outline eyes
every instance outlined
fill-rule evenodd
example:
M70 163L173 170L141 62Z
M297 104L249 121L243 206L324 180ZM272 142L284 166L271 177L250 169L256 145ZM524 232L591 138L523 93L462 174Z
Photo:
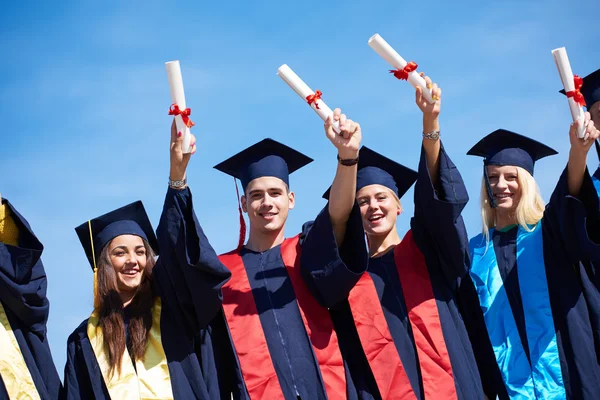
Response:
M515 174L507 174L503 176L503 179L508 182L513 182L517 181L517 175ZM497 184L499 180L500 176L501 175L495 174L490 174L489 177L490 184Z
M357 201L360 208L364 205L368 205L370 202L370 198L365 197L357 199ZM388 199L388 195L381 193L374 196L375 200L379 202L382 202Z
M128 253L123 250L120 249L113 252L113 254L114 257L123 257L127 255L127 254ZM142 257L146 255L146 250L143 248L141 248L136 250L136 255Z
M265 193L261 191L253 191L255 192L251 192L249 196L250 200L258 200L262 199L265 195ZM278 189L272 189L267 191L268 195L273 198L276 198L282 196L284 192Z

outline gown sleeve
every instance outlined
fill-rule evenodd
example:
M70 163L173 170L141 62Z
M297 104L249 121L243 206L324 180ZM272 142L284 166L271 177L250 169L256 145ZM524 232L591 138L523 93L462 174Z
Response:
M191 337L197 335L217 314L221 307L222 297L221 288L231 276L230 271L222 264L203 231L194 211L190 189L176 190L169 188L166 196L163 210L157 232L157 236L161 253L154 270L154 281L163 302L182 317L183 323Z
M467 274L469 266L469 249L467 232L461 214L469 199L468 194L460 173L444 149L442 143L439 158L439 177L437 183L434 187L430 177L424 149L422 149L414 198L415 206L415 215L411 222L411 227L417 244L426 257L435 254L441 265L441 270L455 294L460 280Z
M312 223L306 223L303 228L302 240L301 267L304 280L314 296L322 306L330 308L334 307L347 298L350 291L358 281L367 268L369 260L359 207L355 204L347 222L344 242L338 248L329 214L329 204L327 204Z
M579 261L600 263L600 213L598 196L588 170L585 171L581 189L578 197L570 196L568 189L568 166L563 172L553 192L544 212L542 223L546 226L545 232L549 233L558 242L563 244L566 253L572 263L576 265Z

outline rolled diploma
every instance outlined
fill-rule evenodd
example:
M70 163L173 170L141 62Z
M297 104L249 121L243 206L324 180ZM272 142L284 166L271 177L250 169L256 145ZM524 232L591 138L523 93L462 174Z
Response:
M278 68L277 75L283 79L303 100L304 102L308 103L306 99L309 95L313 95L315 92L310 89L306 83L285 64ZM320 99L310 104L310 107L320 116L323 121L326 121L329 116L333 115L332 110ZM333 126L334 131L339 134L341 132L339 126L339 121L334 121ZM319 108L316 107L318 101Z
M186 107L186 103L180 65L179 60L166 62L166 68L172 101L175 104L179 106L180 110L184 110ZM181 115L174 116L178 132L183 132L183 138L182 149L184 154L190 153L191 150L190 145L191 136L189 127L184 122Z
M368 41L369 46L374 50L391 65L395 68L401 70L408 64L379 34L375 34ZM423 77L421 77L417 71L414 71L410 73L409 72L408 81L415 89L417 86L421 87L424 96L429 103L434 103L431 89L428 89L425 81Z
M552 50L552 52L559 74L566 93L567 92L575 90L574 77L567 54L566 49L564 47ZM583 138L585 133L585 127L584 125L585 117L583 109L573 98L568 98L569 107L571 112L573 121L580 121L577 133L579 138Z

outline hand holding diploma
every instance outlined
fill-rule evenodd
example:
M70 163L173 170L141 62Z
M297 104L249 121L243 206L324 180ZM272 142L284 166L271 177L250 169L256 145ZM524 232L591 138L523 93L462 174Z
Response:
M327 138L331 141L338 151L338 154L341 159L354 159L358 157L359 150L362 137L362 133L360 125L358 123L348 119L346 115L342 113L340 108L336 108L330 116L325 120L324 127ZM336 123L340 130L339 133L333 129Z
M369 39L368 44L374 50L391 65L397 69L389 71L397 78L402 80L406 80L415 88L420 87L424 98L430 103L434 103L437 99L433 94L430 86L428 86L423 78L416 70L418 66L415 62L408 62L397 53L379 34L375 34Z
M278 68L277 74L320 116L323 121L327 121L328 117L333 116L332 110L321 100L322 92L318 90L315 92L285 64ZM334 120L332 124L332 128L337 134L341 133L338 120Z
M573 121L578 121L577 131L577 135L579 138L583 138L585 134L585 125L584 127L585 117L583 107L585 105L585 101L580 91L584 80L578 76L573 74L567 54L566 49L563 47L551 51L552 52L556 65L568 99L569 106L572 116Z
M192 152L190 127L194 126L194 124L189 117L192 110L186 107L186 103L180 65L179 60L166 62L166 67L171 96L172 100L172 104L169 110L169 115L174 115L177 128L177 132L181 132L183 137L181 141L184 155Z

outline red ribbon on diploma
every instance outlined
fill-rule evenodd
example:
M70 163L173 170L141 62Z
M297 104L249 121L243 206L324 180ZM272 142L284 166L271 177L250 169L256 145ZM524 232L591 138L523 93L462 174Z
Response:
M306 97L306 99L309 105L315 104L316 109L320 109L317 100L321 100L322 93L320 90L316 90L316 92Z
M407 80L410 73L416 70L418 66L415 62L411 61L402 69L391 70L388 72L393 73L393 74L397 79L402 80Z
M183 110L180 109L178 105L174 103L174 104L171 105L169 110L168 115L172 115L174 116L181 115L183 121L188 128L192 128L195 124L189 117L191 113L191 109L187 108Z
M583 79L577 75L574 75L574 78L575 90L567 92L566 91L566 96L569 98L573 98L575 102L579 104L581 107L586 106L586 103L584 98L580 90L582 88L583 84Z

